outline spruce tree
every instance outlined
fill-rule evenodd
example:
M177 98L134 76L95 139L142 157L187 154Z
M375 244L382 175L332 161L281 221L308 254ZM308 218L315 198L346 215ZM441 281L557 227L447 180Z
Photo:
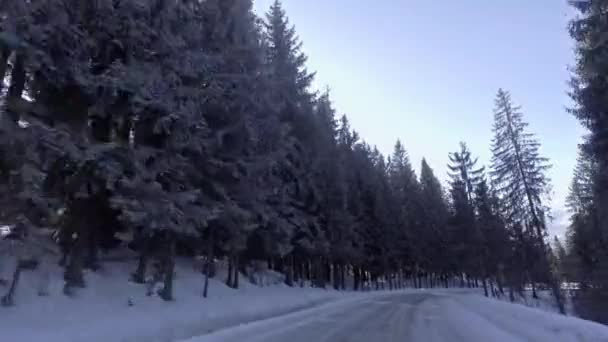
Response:
M420 179L421 191L420 195L422 211L422 228L416 244L420 245L429 260L429 266L431 270L444 276L451 271L450 262L450 256L448 252L448 231L447 227L449 214L443 188L433 171L424 158L421 164Z
M572 79L570 96L575 101L571 112L589 132L586 148L588 153L586 159L596 165L592 188L592 210L585 214L581 212L573 215L572 223L574 246L579 245L579 257L585 266L583 278L585 284L589 284L588 291L582 291L578 306L585 317L608 323L608 318L603 308L608 302L608 274L600 271L608 269L608 218L606 208L608 204L608 173L604 172L608 164L608 122L605 116L607 105L604 99L608 90L603 77L608 70L608 66L603 52L608 44L603 37L608 28L605 18L606 1L600 0L594 1L572 1L571 4L579 14L570 22L569 31L576 44L576 62ZM590 202L575 194L580 199L581 203ZM602 252L598 254L589 252L596 249ZM587 192L580 189L572 189L579 193Z
M560 311L564 311L559 285L551 272L547 258L547 246L544 240L546 232L546 219L548 208L544 202L550 186L546 173L550 166L547 159L540 155L540 144L533 133L529 132L520 107L513 105L509 93L499 88L495 101L492 149L492 168L491 173L492 181L500 195L508 224L522 226L531 240L526 241L525 236L520 235L520 242L523 248L528 251L525 256L534 289L534 282L542 279L550 284Z
M481 276L485 273L484 268L480 240L479 227L476 222L474 202L475 198L475 190L483 180L483 176L484 168L476 166L478 160L472 156L472 154L464 142L460 142L460 150L449 154L450 163L448 166L451 183L452 214L451 221L452 231L451 238L455 254L461 261L461 271L464 271L468 277Z
M394 201L396 227L394 229L394 248L398 251L398 259L408 258L412 262L418 265L414 267L428 267L428 261L424 256L424 251L421 246L414 243L415 237L422 233L422 228L420 193L421 191L420 184L411 164L409 157L401 141L397 139L388 166L388 174L392 195Z
M507 230L501 215L499 202L492 190L489 187L485 178L477 184L475 191L475 198L474 202L475 206L479 249L483 262L484 272L482 281L486 295L488 294L486 281L495 282L498 286L499 290L503 295L504 270L509 258L511 254L511 241Z
M579 154L575 168L569 194L567 198L567 205L570 212L570 224L567 230L566 237L567 255L565 269L569 276L580 285L580 291L573 297L573 303L578 314L582 317L606 323L606 317L602 308L605 303L606 299L602 285L602 281L608 276L605 270L605 260L606 241L603 237L598 213L597 180L600 174L599 166L587 142L579 146Z

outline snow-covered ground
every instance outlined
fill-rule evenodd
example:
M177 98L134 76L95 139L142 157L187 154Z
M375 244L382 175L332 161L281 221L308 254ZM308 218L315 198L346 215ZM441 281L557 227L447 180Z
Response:
M0 307L0 341L23 342L57 342L80 341L94 342L137 341L173 341L203 334L225 327L270 317L333 301L347 300L370 294L347 294L329 290L306 288L292 288L282 285L259 287L252 285L242 276L239 290L230 289L222 283L222 275L210 281L209 298L202 298L203 277L184 262L178 265L174 291L175 301L167 303L156 296L146 297L146 286L128 282L129 273L135 269L135 264L117 263L106 263L102 272L85 274L87 288L78 291L73 299L62 294L61 270L57 268L53 273L50 297L37 297L34 275L28 272L23 273L17 294L15 307L7 308ZM6 291L6 287L0 286L0 291Z
M553 313L559 313L559 311L555 299L550 290L537 290L537 299L533 298L532 291L530 290L526 290L520 295L515 295L515 303L521 304L530 307ZM575 316L570 295L564 291L565 308L568 315ZM508 293L503 296L500 299L507 302L510 302Z
M297 342L317 341L322 342L340 341L359 342L370 341L389 342L393 341L448 342L474 342L478 341L509 342L608 342L608 327L582 320L554 314L516 304L511 304L484 298L480 295L458 291L437 291L398 292L393 294L344 302L337 302L264 321L256 322L188 340L187 342L280 342L284 341Z
M78 291L73 299L63 295L60 269L55 270L49 297L37 297L33 274L25 272L17 296L17 307L0 309L0 341L54 342L89 341L95 342L144 341L232 342L241 341L279 342L318 341L380 341L465 342L471 341L608 342L608 327L574 318L565 317L516 304L511 304L482 297L477 290L409 290L357 293L307 288L290 288L283 285L260 287L250 285L243 276L240 290L230 289L223 284L223 275L211 281L209 299L202 298L203 277L187 263L178 264L175 285L175 302L166 303L157 297L147 297L145 286L131 283L126 280L136 265L127 263L106 263L104 271L86 274L88 288Z

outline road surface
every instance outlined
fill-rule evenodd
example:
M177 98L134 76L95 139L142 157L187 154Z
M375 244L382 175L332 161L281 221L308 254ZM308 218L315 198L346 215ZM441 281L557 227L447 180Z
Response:
M608 334L601 336L590 332L579 322L585 322L530 309L517 305L499 303L495 306L487 300L484 305L479 305L479 295L456 293L427 292L421 291L417 293L397 293L333 303L271 319L238 326L188 340L188 342L367 342L466 342L485 341L514 342L603 342L608 341Z

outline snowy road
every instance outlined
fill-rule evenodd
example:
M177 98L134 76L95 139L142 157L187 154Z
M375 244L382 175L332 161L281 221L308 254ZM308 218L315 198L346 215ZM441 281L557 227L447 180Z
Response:
M519 306L485 299L475 295L455 293L429 292L387 294L381 296L334 303L267 320L239 326L188 340L188 342L311 342L366 342L370 341L387 342L408 341L441 342L498 341L529 342L601 342L608 341L608 328L581 320L564 317Z

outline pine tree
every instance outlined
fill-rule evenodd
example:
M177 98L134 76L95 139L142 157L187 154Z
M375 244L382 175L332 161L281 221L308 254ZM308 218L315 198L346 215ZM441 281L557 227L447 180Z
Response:
M573 215L572 225L574 234L572 239L577 247L579 256L584 265L582 277L591 290L582 292L577 304L584 317L608 323L608 319L603 308L608 300L608 274L600 271L608 269L608 255L607 251L608 231L606 209L608 202L608 173L603 172L608 164L608 122L605 116L606 106L604 99L608 89L603 79L608 69L603 52L607 43L603 37L608 27L604 18L607 2L603 0L593 1L571 1L578 14L570 23L569 32L576 44L576 63L572 80L570 95L575 104L571 111L589 131L586 147L588 154L586 159L597 166L593 176L591 211L586 214L581 213ZM574 189L574 198L579 197L581 204L590 202L578 194L587 192L581 189ZM598 254L590 252L596 248L602 252Z
M568 277L580 284L580 291L573 297L573 303L578 314L582 317L606 323L606 317L602 309L606 301L602 286L598 286L607 276L604 265L605 259L606 242L602 234L598 211L597 180L600 173L598 168L599 166L587 142L579 146L579 153L567 201L567 205L570 212L570 223L566 235L567 255L564 267Z
M61 231L70 262L66 267L66 293L71 293L71 288L84 286L82 271L83 266L96 267L96 250L103 237L113 234L100 229L114 229L118 217L133 230L144 227L147 233L165 235L166 245L158 255L166 273L164 299L171 299L172 250L176 234L193 233L191 222L199 222L199 217L205 217L205 210L197 204L199 194L191 189L185 177L190 165L183 156L182 151L200 151L206 135L206 124L198 114L201 110L198 92L203 73L196 65L204 66L205 56L197 39L199 22L191 8L181 3L152 3L139 6L129 1L114 5L104 2L81 3L75 1L69 6L54 1L24 4L28 12L24 15L25 23L14 34L23 40L22 61L16 69L7 109L10 118L27 122L26 128L17 131L25 140L36 138L22 154L22 167L30 171L23 173L22 198L51 213L59 207L67 208ZM120 30L138 20L142 23L128 33ZM102 217L96 224L85 224L92 215ZM26 89L34 101L23 101L22 94ZM161 43L153 43L156 36L168 37ZM40 15L52 19L48 21L37 20ZM159 20L145 21L146 15Z
M505 202L509 220L524 222L531 225L538 239L543 239L545 232L545 215L546 209L542 202L543 197L548 191L549 183L546 172L550 167L546 158L540 156L539 152L540 144L532 133L526 131L528 124L523 121L523 115L518 107L513 105L509 93L499 89L496 99L496 107L494 113L494 137L492 143L492 167L491 176Z
M422 217L422 230L416 242L424 252L429 260L429 266L431 270L444 276L452 271L449 263L450 257L447 249L449 241L447 235L448 231L447 226L449 213L442 185L435 175L433 171L424 158L421 164L420 179L421 191L420 195L423 214Z
M395 207L396 217L394 243L393 249L397 251L397 258L408 260L419 265L415 267L428 267L428 263L424 256L424 250L420 249L421 246L414 243L415 236L421 233L422 225L421 227L420 194L420 184L411 164L407 153L402 144L398 139L395 144L394 149L388 164L388 176Z
M508 232L500 213L500 207L498 199L493 192L488 186L484 177L477 185L475 191L475 206L480 248L480 254L483 260L484 274L482 279L486 296L488 295L486 287L486 279L496 282L501 293L504 294L503 287L503 271L511 254L511 243Z
M278 175L282 190L282 204L274 205L278 213L279 226L291 236L292 255L288 257L292 260L297 256L305 264L312 255L327 255L328 247L319 223L318 210L320 195L316 187L313 168L316 161L316 141L315 98L309 87L315 75L308 73L305 65L306 57L301 51L301 44L282 7L280 1L274 2L266 16L264 27L266 46L266 63L270 85L268 96L272 106L268 109L275 112L280 121L287 129L282 145L284 157L277 161L274 173ZM314 269L321 270L322 257L315 257ZM320 277L316 277L320 286L325 286ZM323 274L319 271L314 274Z
M265 22L268 45L267 57L278 99L280 105L279 110L287 116L296 116L306 114L310 109L312 98L309 89L314 78L314 73L309 73L306 69L307 56L301 50L302 45L293 26L290 26L289 20L279 0L275 0L266 16Z
M425 159L418 179L403 144L398 140L389 159L358 135L345 115L338 119L328 91L318 94L312 89L314 74L308 71L302 45L279 0L274 2L263 21L252 13L252 0L154 1L0 0L0 205L0 221L18 222L28 233L40 226L54 226L62 250L66 295L86 285L84 268L94 271L103 266L98 251L116 247L119 232L139 254L139 262L131 280L142 283L150 276L164 285L159 296L172 301L175 257L206 253L204 293L206 297L215 257L228 259L227 287L239 288L240 276L249 262L267 259L271 268L284 273L286 283L345 289L347 275L353 275L355 291L366 286L400 288L408 277L418 286L432 286L458 276L481 280L487 295L506 284L512 291L521 291L527 281L549 283L558 296L559 288L550 274L549 245L544 242L546 212L544 195L548 187L547 160L540 156L540 144L528 131L519 109L511 104L509 94L500 90L496 100L491 185L465 144L449 155L451 183L447 194ZM606 298L606 238L602 207L608 196L601 171L607 163L603 108L602 56L598 51L603 44L602 0L586 4L575 3L582 15L572 23L571 32L578 43L579 57L572 94L578 105L572 110L591 131L579 158L567 203L572 212L566 247L554 246L561 265L568 259L578 271L567 274L582 286L574 305L586 317L605 321L601 308ZM13 305L20 268L2 302Z
M507 221L512 225L520 225L525 228L525 234L531 237L531 241L527 242L522 234L519 241L527 252L526 259L532 277L542 279L550 284L560 310L564 312L559 285L550 271L547 255L547 246L543 240L546 233L546 216L548 209L543 201L549 189L550 184L546 172L550 167L548 160L540 155L540 144L533 134L527 131L528 124L523 121L523 116L520 107L513 105L509 93L499 89L495 102L492 150L492 167L491 176L503 203ZM539 260L536 265L532 265L532 260ZM537 279L532 279L533 289L534 283Z
M475 200L475 190L483 180L483 176L484 168L476 166L478 159L474 158L465 143L461 141L460 146L460 150L449 154L450 164L447 166L450 172L451 184L452 211L451 224L453 229L451 236L456 255L461 261L461 271L464 271L470 277L482 276L485 272L484 269L479 228L476 222L474 202Z

